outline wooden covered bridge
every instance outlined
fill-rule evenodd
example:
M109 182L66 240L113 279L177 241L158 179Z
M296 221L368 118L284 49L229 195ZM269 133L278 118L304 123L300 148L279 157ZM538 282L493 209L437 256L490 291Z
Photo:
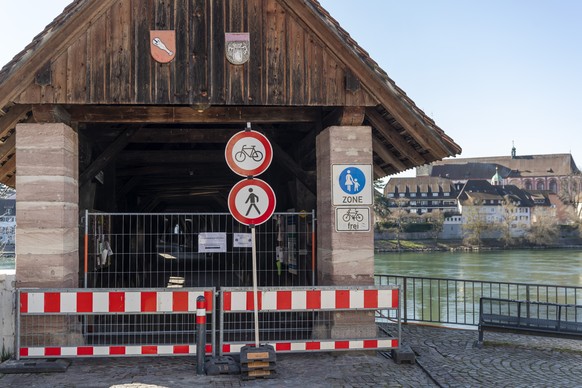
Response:
M337 220L339 206L334 201L334 166L370 166L368 189L372 180L461 153L461 148L424 114L316 0L75 0L0 72L0 182L17 189L17 287L78 287L83 258L82 218L85 211L111 213L226 213L229 190L239 179L225 164L225 144L232 135L248 126L266 135L274 149L274 163L261 178L270 183L277 195L277 212L305 210L317 214L317 276L319 284L370 284L373 280L373 230L339 231ZM371 210L371 203L363 203L359 208ZM117 255L125 247L111 247Z

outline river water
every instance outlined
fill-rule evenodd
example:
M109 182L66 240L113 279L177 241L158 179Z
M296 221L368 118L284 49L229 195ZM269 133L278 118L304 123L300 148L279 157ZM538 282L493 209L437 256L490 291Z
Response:
M375 258L375 274L461 279L489 281L544 284L574 286L582 286L582 250L562 249L552 249L550 250L509 250L470 252L440 252L418 253L413 252L399 253L376 253ZM1 255L0 260L0 269L14 269L14 258Z
M582 286L582 250L564 249L552 249L548 250L506 250L471 252L385 253L375 255L375 270L376 274L462 279L503 282L529 283L574 286Z

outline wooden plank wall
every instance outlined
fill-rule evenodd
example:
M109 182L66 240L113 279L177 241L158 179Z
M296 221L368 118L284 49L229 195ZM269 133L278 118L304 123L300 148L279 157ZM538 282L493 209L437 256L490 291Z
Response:
M103 104L131 104L182 105L187 104L305 106L371 106L377 103L362 89L350 93L345 90L346 68L322 42L276 0L120 0L101 17L88 23L86 31L64 52L56 54L50 61L50 82L34 82L20 95L18 103ZM176 30L177 42L176 59L168 64L159 64L150 57L150 30L167 30ZM224 32L249 32L251 39L251 60L243 65L233 65L226 61Z

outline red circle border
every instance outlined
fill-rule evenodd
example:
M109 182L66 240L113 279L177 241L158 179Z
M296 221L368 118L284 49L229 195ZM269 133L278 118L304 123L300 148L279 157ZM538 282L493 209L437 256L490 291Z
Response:
M237 182L229 192L228 203L229 210L232 216L240 223L248 226L253 225L259 225L264 223L271 218L276 207L276 196L271 186L261 179L251 178L253 179L245 179ZM258 186L266 192L269 200L269 204L264 214L256 218L251 218L243 216L236 208L235 203L236 196L238 192L249 185L253 185Z
M252 131L245 130L237 133L232 136L227 143L225 150L225 159L230 169L236 174L244 177L253 176L257 176L265 172L272 162L273 154L272 146L269 140L262 134L256 131L250 130ZM246 137L251 137L262 143L265 149L265 154L263 163L257 168L250 170L239 167L233 159L232 154L234 146L240 139Z

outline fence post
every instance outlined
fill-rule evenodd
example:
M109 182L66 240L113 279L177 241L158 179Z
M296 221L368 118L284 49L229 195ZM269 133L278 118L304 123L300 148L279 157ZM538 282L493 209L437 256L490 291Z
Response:
M206 345L206 302L205 297L201 295L197 297L196 304L196 331L197 335L196 344L197 366L197 375L205 375L205 369L204 365L205 361Z
M407 277L404 277L403 280L403 291L402 296L403 300L404 318L404 323L407 323Z

